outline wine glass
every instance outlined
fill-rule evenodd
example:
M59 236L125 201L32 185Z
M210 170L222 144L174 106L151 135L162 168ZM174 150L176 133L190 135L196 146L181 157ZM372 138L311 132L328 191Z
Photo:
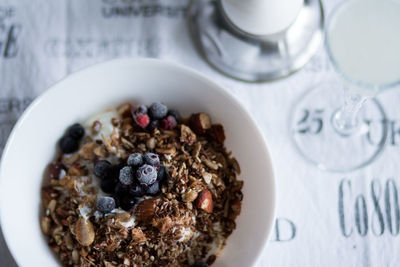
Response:
M400 3L395 0L349 0L338 5L333 11L328 20L325 31L325 47L331 63L337 74L337 80L320 83L303 95L295 105L290 120L293 139L298 150L307 160L315 164L322 169L331 171L344 172L355 170L371 163L383 150L387 135L387 120L384 110L378 101L373 98L379 91L393 87L400 83Z

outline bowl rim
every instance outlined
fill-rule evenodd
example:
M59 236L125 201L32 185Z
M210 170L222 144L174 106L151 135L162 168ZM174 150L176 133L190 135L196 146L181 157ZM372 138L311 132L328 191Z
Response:
M266 139L258 125L241 103L230 93L220 85L209 78L202 73L189 67L172 62L159 59L147 58L118 58L88 65L76 71L69 74L57 81L48 88L42 92L31 102L18 119L11 131L3 150L0 160L0 193L3 189L3 182L6 178L4 176L5 160L13 143L15 142L15 137L16 133L35 107L40 104L45 97L51 92L59 89L59 85L70 79L87 71L92 71L97 68L101 68L107 65L115 65L115 66L127 64L146 64L171 69L182 74L192 76L210 85L214 90L218 90L225 98L229 99L250 122L263 142L266 158L266 164L270 166L271 200L271 205L270 209L271 217L268 227L263 238L263 244L258 250L252 264L256 264L259 260L267 244L270 237L276 216L276 189L275 172L272 165L271 154ZM17 255L20 255L15 247L9 245L11 238L8 232L2 227L5 220L2 210L3 204L0 200L0 228L9 251L17 265L21 265Z

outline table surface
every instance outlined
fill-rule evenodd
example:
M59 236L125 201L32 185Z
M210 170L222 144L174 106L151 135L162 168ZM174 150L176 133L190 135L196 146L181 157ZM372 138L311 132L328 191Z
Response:
M386 148L381 156L369 166L351 173L337 174L321 171L300 157L293 146L288 125L290 111L298 98L314 85L332 78L334 74L322 47L313 59L300 71L287 78L272 83L250 84L236 81L223 76L212 69L199 56L190 40L185 19L188 0L68 0L58 1L0 0L0 152L14 123L31 100L68 74L89 65L114 58L129 57L146 57L159 58L194 68L215 80L239 100L252 115L262 130L271 152L277 183L277 216L270 240L256 266L400 266L400 256L395 252L400 250L399 232L400 214L397 194L400 178L397 174L397 163L400 159L399 147L400 137L399 88L380 93L377 98L385 108L388 116L389 136ZM16 266L1 235L0 237L0 266ZM340 1L326 0L324 4L327 13ZM337 156L351 157L351 153Z

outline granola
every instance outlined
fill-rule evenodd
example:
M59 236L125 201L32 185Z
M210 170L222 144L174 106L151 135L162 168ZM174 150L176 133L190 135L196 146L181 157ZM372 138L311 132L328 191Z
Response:
M42 190L43 215L40 224L43 232L48 238L49 246L58 256L63 266L204 266L211 265L224 247L227 238L235 228L235 218L240 214L243 182L236 178L240 173L239 163L224 148L225 137L222 125L211 123L211 118L205 113L193 114L188 120L182 120L176 111L166 112L163 106L139 106L135 108L129 104L125 104L84 121L83 127L78 124L71 126L59 144L61 149L56 160L49 165Z

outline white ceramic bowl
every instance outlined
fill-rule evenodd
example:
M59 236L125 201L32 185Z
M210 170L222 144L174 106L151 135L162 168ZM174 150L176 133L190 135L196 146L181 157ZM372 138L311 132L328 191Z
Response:
M256 262L266 243L273 224L275 205L275 187L270 157L263 136L251 117L244 109L241 104L219 86L203 76L186 68L156 60L144 59L137 60L123 59L100 64L75 73L55 85L35 100L24 113L12 131L3 154L0 171L0 217L2 229L9 248L19 266L58 266L59 264L49 248L41 232L39 222L40 198L40 189L44 170L55 154L56 143L68 125L83 120L92 114L128 101L149 104L155 101L162 101L170 107L177 108L186 116L194 112L205 112L211 115L213 122L218 122L224 125L227 138L226 143L227 148L232 151L240 164L242 172L240 178L244 180L244 198L241 214L237 219L237 228L229 238L223 253L215 262L215 266L251 266Z

